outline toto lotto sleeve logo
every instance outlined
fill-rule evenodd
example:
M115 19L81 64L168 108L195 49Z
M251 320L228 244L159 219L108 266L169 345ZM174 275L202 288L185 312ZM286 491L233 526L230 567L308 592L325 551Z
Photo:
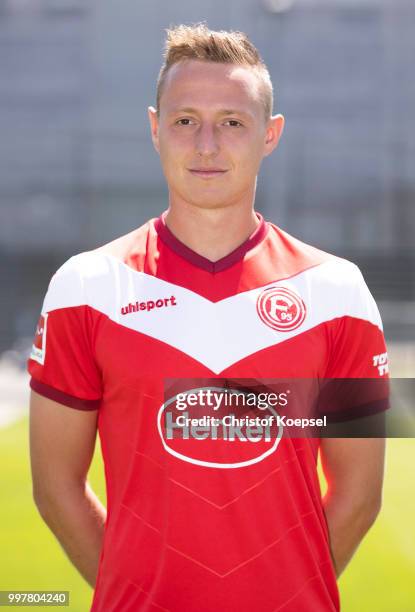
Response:
M285 332L291 331L299 327L304 321L306 314L306 308L302 299L295 293L291 290L283 287L271 287L266 289L258 296L257 303L257 311L260 318L266 325L278 331Z

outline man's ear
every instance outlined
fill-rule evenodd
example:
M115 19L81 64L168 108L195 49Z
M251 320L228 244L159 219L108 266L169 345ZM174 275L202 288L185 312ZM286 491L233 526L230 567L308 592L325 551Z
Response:
M279 115L272 116L269 121L266 129L265 150L265 156L269 155L277 146L281 137L284 128L285 120L282 114L277 114Z
M153 106L148 106L148 115L150 123L151 135L153 144L155 149L159 154L159 138L158 134L159 126L159 121L157 111Z

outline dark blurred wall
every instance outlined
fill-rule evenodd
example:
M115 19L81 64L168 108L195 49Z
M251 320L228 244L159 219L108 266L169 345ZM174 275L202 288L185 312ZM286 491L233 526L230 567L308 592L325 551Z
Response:
M391 300L415 300L414 244L415 220L415 85L413 75L415 52L415 3L410 0L299 0L284 13L271 12L276 0L196 0L137 2L61 0L0 0L0 272L8 289L1 296L0 348L7 346L15 336L30 333L51 273L71 254L94 247L130 230L167 207L166 190L156 154L152 148L147 122L147 105L153 103L165 28L172 23L206 20L212 29L244 29L260 49L270 69L275 86L276 109L286 115L286 129L279 150L264 163L256 203L266 216L303 240L359 262L377 298Z

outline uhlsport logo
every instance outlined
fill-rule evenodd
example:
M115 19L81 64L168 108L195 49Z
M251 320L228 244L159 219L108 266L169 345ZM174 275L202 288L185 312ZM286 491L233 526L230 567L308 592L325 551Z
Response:
M121 314L126 315L132 313L136 313L141 311L145 311L149 312L155 309L165 308L171 306L176 306L177 302L176 298L173 294L172 296L168 297L144 301L137 301L121 307Z
M257 303L257 311L260 318L266 325L280 332L286 332L291 331L297 328L303 323L306 316L306 307L301 297L288 288L274 286L266 289L258 296Z

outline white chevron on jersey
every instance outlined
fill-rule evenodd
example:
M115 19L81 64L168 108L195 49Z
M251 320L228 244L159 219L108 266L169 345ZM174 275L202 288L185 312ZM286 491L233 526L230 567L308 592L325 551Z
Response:
M237 294L215 303L192 291L133 269L111 255L94 252L86 252L72 257L58 271L52 279L42 309L42 314L58 309L86 305L105 315L118 324L168 344L198 361L217 374L238 361L258 351L283 342L313 328L322 323L344 316L354 317L365 320L382 329L382 323L375 303L357 266L343 259L335 258L304 271L290 278ZM257 298L266 287L286 287L301 297L306 307L306 318L299 328L290 331L279 332L269 327L258 316L256 308ZM168 308L156 308L150 311L132 312L126 315L121 315L121 307L131 303L168 298L174 294L177 304Z

